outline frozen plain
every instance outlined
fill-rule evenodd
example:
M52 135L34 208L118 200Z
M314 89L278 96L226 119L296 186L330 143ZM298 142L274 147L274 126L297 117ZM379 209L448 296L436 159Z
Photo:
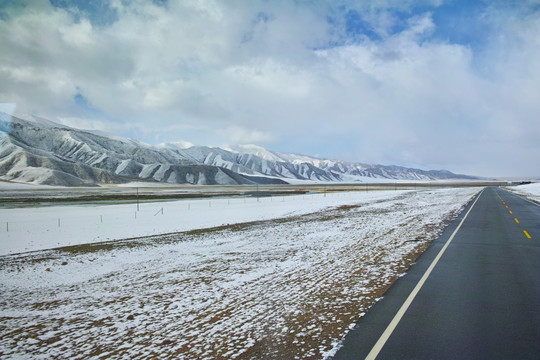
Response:
M322 210L329 207L372 202L394 197L403 194L405 190L391 191L370 191L364 192L344 192L253 198L255 197L241 197L179 200L173 201L140 203L138 212L136 203L109 205L80 205L0 209L0 255L12 254L68 246L179 232L253 221L260 221L310 213Z
M516 186L512 186L506 187L506 189L518 195L529 199L536 202L536 203L540 204L540 182L536 182L538 183L534 183Z
M402 274L414 259L480 189L474 188L423 191L392 191L321 194L269 199L224 199L202 200L199 205L192 201L188 211L185 201L153 204L164 209L164 215L154 215L156 208L148 210L148 219L162 219L161 225L199 230L128 240L0 256L0 353L3 358L138 359L149 358L212 359L216 358L267 359L319 359L329 355L349 329L396 278ZM119 235L140 231L134 218L115 226ZM76 242L62 226L56 236L61 245ZM74 206L62 209L83 224ZM60 208L41 208L40 214L52 213L57 218ZM134 205L119 205L110 210L111 216L125 206L132 210ZM167 206L179 206L177 211L191 216L171 216L176 212ZM92 212L100 206L81 207L81 213ZM224 224L237 224L211 229L202 228ZM87 236L96 236L85 227L80 233L90 232Z

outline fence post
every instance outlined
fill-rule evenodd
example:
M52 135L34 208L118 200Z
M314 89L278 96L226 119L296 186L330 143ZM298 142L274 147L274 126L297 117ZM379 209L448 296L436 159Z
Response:
M60 218L58 218L58 227L60 227Z
M9 231L9 222L6 222L6 229L8 233Z

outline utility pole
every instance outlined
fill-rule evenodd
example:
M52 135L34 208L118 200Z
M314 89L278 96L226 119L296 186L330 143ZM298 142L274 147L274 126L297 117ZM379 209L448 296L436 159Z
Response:
M136 188L137 192L137 211L139 211L139 192L138 187Z

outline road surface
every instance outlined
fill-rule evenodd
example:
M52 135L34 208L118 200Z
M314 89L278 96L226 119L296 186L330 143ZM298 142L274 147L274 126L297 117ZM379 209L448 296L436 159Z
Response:
M540 206L523 199L499 188L489 186L475 199L418 260L408 273L392 286L381 301L374 305L346 337L342 347L335 356L333 360L346 359L540 359Z

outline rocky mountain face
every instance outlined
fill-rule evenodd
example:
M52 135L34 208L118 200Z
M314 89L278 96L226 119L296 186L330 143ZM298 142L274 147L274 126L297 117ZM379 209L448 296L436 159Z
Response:
M273 152L254 145L241 145L222 148L199 146L183 143L170 143L153 146L133 140L71 128L32 116L21 118L0 113L0 179L40 184L70 186L86 186L104 183L122 183L135 181L163 182L172 184L229 185L267 183L277 184L300 180L334 182L375 181L383 179L410 180L464 179L468 177L444 171L426 171L395 166L370 165L322 159L306 156Z

